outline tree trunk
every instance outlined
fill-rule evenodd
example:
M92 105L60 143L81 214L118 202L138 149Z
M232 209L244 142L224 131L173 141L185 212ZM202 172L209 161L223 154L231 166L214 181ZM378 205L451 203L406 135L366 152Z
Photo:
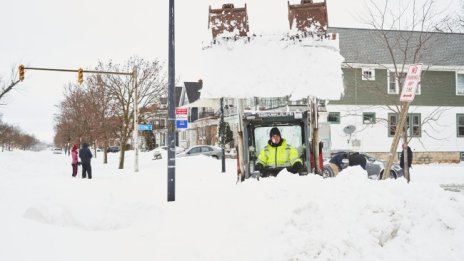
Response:
M119 165L119 169L124 169L124 165L125 149L125 145L127 142L127 138L126 140L125 136L123 140L121 140L120 149Z
M107 155L108 144L108 140L106 139L105 138L103 152L104 152L103 157L103 164L107 164L108 162L107 158L109 157L107 157L108 153Z

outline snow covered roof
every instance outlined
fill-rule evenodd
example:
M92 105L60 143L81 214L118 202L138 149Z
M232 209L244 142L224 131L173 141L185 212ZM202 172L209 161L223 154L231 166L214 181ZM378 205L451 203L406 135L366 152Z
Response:
M407 31L385 31L390 39L399 40L401 46L405 46L406 39L410 39L408 44L414 48L409 51L410 56L414 54L413 49L417 49L416 45L420 36L426 34L431 37L427 42L420 55L419 62L429 65L444 66L460 66L464 65L464 50L463 46L464 40L464 34L456 33L436 33L430 32L426 33ZM329 32L339 33L340 53L345 58L345 62L350 63L375 64L392 64L392 60L385 45L385 41L381 39L379 30L369 29L341 28L333 27L328 29ZM397 52L395 59L401 62L403 53ZM396 46L394 50L398 51Z

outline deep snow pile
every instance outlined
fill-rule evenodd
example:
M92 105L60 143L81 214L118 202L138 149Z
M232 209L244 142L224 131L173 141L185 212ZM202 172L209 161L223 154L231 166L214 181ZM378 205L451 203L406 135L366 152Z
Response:
M213 40L210 30L203 30L203 50L198 60L199 76L203 81L201 98L219 98L223 97L238 98L267 97L280 97L289 96L293 101L310 96L325 99L339 100L344 91L343 74L341 68L344 58L340 55L338 37L307 38L291 39L297 32L289 26L287 1L276 1L254 0L252 1L234 1L234 6L238 8L246 6L249 28L248 37L235 40L225 40L221 37L231 37L230 33L225 33L217 37L216 44L211 44ZM210 4L213 9L221 8L222 4L216 0L210 0ZM291 0L291 4L298 4L301 2Z
M349 168L333 179L324 179L317 176L296 176L284 171L276 178L251 180L235 185L235 160L227 160L227 173L221 173L220 161L204 157L176 158L176 202L167 202L166 160L151 160L151 153L140 153L140 173L133 173L132 154L128 153L125 170L117 170L117 154L110 154L109 165L102 165L101 153L93 162L94 180L85 180L71 177L70 157L66 155L54 155L49 151L36 153L15 151L0 153L0 212L0 243L3 247L0 253L0 260L406 260L464 260L464 254L464 195L444 190L438 185L444 183L464 183L463 165L434 165L414 166L411 183L407 184L403 179L379 182L367 179L364 171L357 167Z
M288 40L282 40L282 36L268 35L254 38L250 41L245 40L225 41L205 49L201 61L203 68L201 78L203 79L202 98L216 98L223 97L240 98L263 97L280 97L289 96L294 100L305 98L312 96L324 99L339 100L344 90L341 66L344 60L338 49L338 41L326 40L315 40L311 38L305 38L300 41Z

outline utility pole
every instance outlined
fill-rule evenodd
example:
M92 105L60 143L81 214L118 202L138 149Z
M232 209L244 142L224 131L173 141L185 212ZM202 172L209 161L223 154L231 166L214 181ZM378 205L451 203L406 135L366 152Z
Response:
M176 108L175 99L175 32L174 28L175 24L174 13L174 0L169 0L169 39L168 75L168 145L168 154L167 167L168 179L167 198L168 202L171 201L175 201L175 119L175 106Z
M226 170L225 165L225 133L224 114L224 98L221 98L220 101L221 118L220 119L220 142L222 150L222 173L225 173Z
M134 166L134 171L137 172L139 171L139 163L138 156L139 158L138 128L138 96L137 75L137 69L135 66L133 69L132 76L133 80L134 98L134 109L133 107L134 113L134 128L133 132L134 146L135 159Z
M316 174L321 174L322 172L319 165L319 133L318 104L319 103L317 98L315 98L311 100L312 122L312 149L313 153L312 157L314 165L314 170Z

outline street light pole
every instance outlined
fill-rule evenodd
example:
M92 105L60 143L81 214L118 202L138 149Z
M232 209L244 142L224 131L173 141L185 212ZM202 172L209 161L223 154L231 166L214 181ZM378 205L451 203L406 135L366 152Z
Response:
M139 171L139 164L138 157L139 152L138 133L138 96L137 75L137 69L135 66L132 73L133 82L134 94L134 128L133 132L134 146L135 159L134 166L134 171L137 172Z
M169 45L168 72L168 145L168 153L167 170L168 176L167 201L175 201L175 106L175 60L175 54L174 13L174 0L169 0Z

